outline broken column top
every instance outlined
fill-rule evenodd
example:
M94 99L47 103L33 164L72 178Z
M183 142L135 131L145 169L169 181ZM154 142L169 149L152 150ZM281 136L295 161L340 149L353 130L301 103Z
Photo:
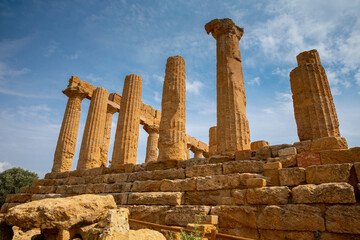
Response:
M215 19L206 24L205 27L207 34L212 33L212 36L216 39L221 35L227 33L231 33L237 36L240 41L244 31L243 28L241 28L235 25L235 24L232 20L228 18L223 18L225 19Z
M296 56L297 60L298 66L302 65L311 64L321 65L321 63L319 55L317 51L318 50L312 49L314 50L305 51Z

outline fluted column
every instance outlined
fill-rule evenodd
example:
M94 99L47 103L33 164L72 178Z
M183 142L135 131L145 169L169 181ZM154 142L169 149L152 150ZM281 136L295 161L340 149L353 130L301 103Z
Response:
M94 90L90 104L87 118L84 131L77 168L78 170L95 168L101 166L101 158L100 156L101 148L103 144L106 116L108 101L109 92L103 88L99 87Z
M185 132L186 110L185 105L186 95L185 72L185 62L183 58L179 56L168 57L166 67L162 98L162 112L159 130L159 160L186 160L186 155L184 149L186 149L186 136Z
M108 154L109 147L110 143L111 131L113 115L117 110L115 107L109 104L107 107L107 111L106 116L104 134L103 141L100 154L101 158L101 166L107 166Z
M309 140L325 137L340 137L339 124L330 88L325 70L321 64L320 58L318 53L315 49L310 51L302 52L297 57L298 67L297 67L291 71L290 76L291 90L293 94L293 103L296 122L300 141Z
M217 128L216 126L209 128L209 156L212 156L217 154Z
M69 87L62 92L69 97L65 111L61 127L54 156L54 161L53 165L52 172L63 172L71 170L73 157L75 153L76 147L77 138L79 126L81 113L81 104L82 100L86 97L88 93L83 89L79 87Z
M112 159L112 166L115 167L119 165L127 163L131 163L136 164L139 133L140 115L141 100L142 88L142 80L141 76L135 74L131 74L126 76L124 84L118 120L115 139L113 152Z
M205 29L209 35L210 31L213 37L217 40L217 148L218 154L232 154L236 151L250 149L250 137L249 124L246 115L246 99L240 51L239 46L239 42L243 34L243 29L235 25L231 19L215 19L205 25Z
M144 129L149 135L147 140L146 157L145 162L156 161L157 161L158 144L159 134L159 126L155 125L144 125Z

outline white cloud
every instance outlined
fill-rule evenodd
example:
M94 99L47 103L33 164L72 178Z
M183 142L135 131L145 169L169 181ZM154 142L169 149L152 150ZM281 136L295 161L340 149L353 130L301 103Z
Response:
M246 82L250 85L255 85L260 86L260 77L256 77L251 80L250 80Z
M84 80L89 82L91 83L95 83L100 82L104 79L103 78L95 76L94 74L89 74L83 78L85 79Z
M159 92L156 91L154 94L154 101L158 103L161 103L162 99L161 98Z
M18 69L14 69L10 67L4 62L0 62L0 80L3 80L8 77L14 77L26 74L30 72L31 72L31 70L27 68Z
M356 82L357 85L360 86L360 68L357 73L354 75Z
M191 82L187 80L186 83L186 91L190 93L194 93L192 94L198 95L200 94L203 87L203 83L199 81L195 81Z
M5 170L10 168L11 166L12 165L8 162L0 162L0 172L6 171Z

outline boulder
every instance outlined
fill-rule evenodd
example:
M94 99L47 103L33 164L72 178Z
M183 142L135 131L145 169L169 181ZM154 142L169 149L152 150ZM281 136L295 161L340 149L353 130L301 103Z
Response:
M141 229L139 230L131 230L123 234L119 237L119 240L166 240L166 239L162 233L152 230L148 229Z

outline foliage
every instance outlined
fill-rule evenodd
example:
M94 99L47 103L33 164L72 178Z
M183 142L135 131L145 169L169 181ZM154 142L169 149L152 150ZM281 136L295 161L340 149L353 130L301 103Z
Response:
M201 219L201 215L202 214L198 215L198 219L194 224L194 231L189 234L188 235L185 231L181 230L180 237L181 240L203 240L204 236L204 233L201 233L199 230L199 226L197 225L200 221ZM173 237L171 233L170 238L170 240L173 240Z
M12 168L7 170L0 173L0 207L4 204L7 194L11 194L18 193L20 192L20 188L24 186L29 186L31 185L33 180L38 179L38 175L36 173L25 170L19 167L17 168Z

